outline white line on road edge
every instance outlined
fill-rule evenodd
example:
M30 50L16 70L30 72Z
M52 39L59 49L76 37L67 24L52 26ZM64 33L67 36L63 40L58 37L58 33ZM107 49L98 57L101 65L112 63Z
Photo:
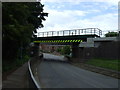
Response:
M31 77L33 80L38 89L39 90L41 90L40 84L39 86L33 75L30 65L30 61L29 59L28 64Z

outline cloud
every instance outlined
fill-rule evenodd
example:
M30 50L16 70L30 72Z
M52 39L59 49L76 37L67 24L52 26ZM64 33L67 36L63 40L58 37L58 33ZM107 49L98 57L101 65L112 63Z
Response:
M48 9L45 11L49 13L49 17L48 17L46 22L45 20L45 24L47 24L47 26L52 26L56 24L64 24L68 23L68 21L69 19L69 22L73 22L77 19L79 19L76 17L81 17L86 15L88 12L84 11L76 10L71 11L73 10L67 10L59 11L54 9L50 10L52 9Z
M69 2L73 4L78 4L82 2L103 2L108 3L114 5L118 5L119 0L41 0L41 2L46 3L60 3Z
M51 15L48 20L44 22L45 27L42 29L40 30L43 31L55 31L68 29L83 28L94 28L92 27L97 28L99 28L103 30L106 30L117 29L118 25L118 21L117 23L118 20L117 13L115 14L110 13L102 15L99 15L95 17L83 19L78 19L75 17L73 16L75 15L71 15L68 13L72 13L70 11L65 13L60 12L56 13L56 11L53 11L54 16Z
M103 12L101 11L105 9L103 8L102 10L98 8L97 9L95 8L91 8L87 10L78 10L74 7L75 9L74 10L66 9L58 10L58 8L64 7L64 4L61 3L60 6L59 5L56 9L54 6L50 6L49 4L45 5L45 12L48 12L49 14L49 16L47 17L45 22L43 22L44 28L38 29L38 32L52 31L67 30L75 29L88 28L99 28L104 31L107 30L116 30L118 27L118 16L117 12L113 10L115 12L110 11L111 6L110 5L109 8L108 7L109 10L105 12ZM48 0L50 1L54 1L54 2L57 0ZM112 4L113 1L114 0L110 0ZM107 5L105 4L106 5L101 5L101 7ZM99 5L98 3L94 3L97 5L97 4ZM61 1L65 1L63 0L58 0ZM50 8L50 7L54 7L55 8ZM103 0L106 1L107 3L107 0ZM110 4L110 3L109 1L109 6ZM73 1L75 0L70 0ZM67 1L69 0L65 0ZM94 7L93 5L92 7Z

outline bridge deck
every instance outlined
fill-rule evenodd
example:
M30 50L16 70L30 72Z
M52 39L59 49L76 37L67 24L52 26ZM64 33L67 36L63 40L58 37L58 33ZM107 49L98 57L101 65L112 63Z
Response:
M71 42L78 42L85 41L88 39L86 38L95 37L100 37L101 34L102 36L102 31L100 29L96 28L88 28L84 29L77 29L71 30L57 31L42 32L40 32L38 36L40 36L36 38L33 40L35 43L39 42L37 43L44 42L70 42L71 39Z

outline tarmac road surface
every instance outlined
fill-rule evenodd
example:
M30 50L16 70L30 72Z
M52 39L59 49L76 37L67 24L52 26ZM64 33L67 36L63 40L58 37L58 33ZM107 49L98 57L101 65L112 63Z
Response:
M108 76L103 75L89 71L76 67L68 63L60 62L48 61L49 60L45 61L42 61L40 65L37 68L38 77L41 84L41 87L44 88L118 88L118 79L113 78ZM48 54L50 55L44 53L44 58L50 59L46 56L49 56L51 61L52 57L55 61L55 58L57 61L57 56ZM61 58L63 58L62 56ZM59 58L60 60L60 57Z

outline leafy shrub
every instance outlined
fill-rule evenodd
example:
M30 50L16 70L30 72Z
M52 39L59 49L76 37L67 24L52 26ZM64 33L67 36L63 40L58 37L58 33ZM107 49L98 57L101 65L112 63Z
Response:
M118 36L118 33L116 32L109 32L105 34L105 37L114 37Z

